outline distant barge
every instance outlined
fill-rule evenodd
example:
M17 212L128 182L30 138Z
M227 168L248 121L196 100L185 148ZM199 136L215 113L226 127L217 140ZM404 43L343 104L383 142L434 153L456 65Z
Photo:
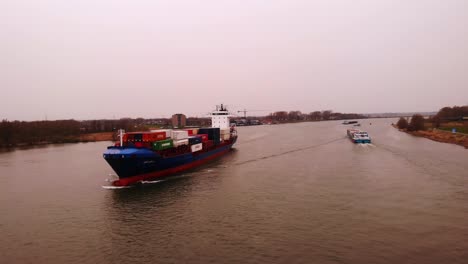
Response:
M343 124L347 125L350 124L356 124L359 122L357 121L343 121L342 125Z

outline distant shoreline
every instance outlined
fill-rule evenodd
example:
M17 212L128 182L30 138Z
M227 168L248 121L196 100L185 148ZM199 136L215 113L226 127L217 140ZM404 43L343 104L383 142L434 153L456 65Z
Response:
M453 133L449 131L440 130L436 129L429 130L413 131L408 131L405 129L400 129L394 124L391 125L400 131L411 135L419 137L423 137L434 141L459 145L468 150L468 135L460 133Z
M108 141L114 141L114 132L100 132L98 133L91 133L68 137L49 141L31 142L22 142L5 146L4 145L0 146L0 149L5 149L23 147L28 147L41 146L55 144L81 143L93 142Z

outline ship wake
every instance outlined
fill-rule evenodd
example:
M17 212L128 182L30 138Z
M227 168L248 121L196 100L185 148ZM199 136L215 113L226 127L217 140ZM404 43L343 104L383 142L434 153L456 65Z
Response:
M123 189L135 187L133 185L123 186L119 186L107 185L103 185L105 186L100 186L104 189L110 190Z
M341 137L323 143L317 144L291 150L280 153L275 154L261 157L254 159L244 161L233 164L236 165L243 165L248 163L255 162L261 160L273 158L280 156L286 155L297 152L303 151L320 147L334 143L346 139L346 137Z

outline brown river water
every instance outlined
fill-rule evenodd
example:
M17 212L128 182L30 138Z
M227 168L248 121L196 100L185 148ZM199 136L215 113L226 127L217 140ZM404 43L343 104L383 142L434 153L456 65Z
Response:
M394 119L363 120L361 129L367 130L372 138L373 145L354 145L345 136L347 127L339 122L321 122L239 128L239 140L233 151L215 162L169 180L127 189L111 190L102 188L112 171L101 156L109 142L58 145L0 152L0 263L315 263L468 263L468 150L459 146L435 142L402 133L390 126Z

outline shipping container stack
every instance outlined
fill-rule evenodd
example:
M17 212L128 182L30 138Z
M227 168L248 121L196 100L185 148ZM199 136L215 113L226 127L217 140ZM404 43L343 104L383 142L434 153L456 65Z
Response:
M127 133L123 135L123 146L128 146L140 148L147 148L156 151L161 151L164 153L170 153L173 155L190 151L193 153L205 150L208 150L221 143L222 141L229 140L230 136L230 129L210 128L191 128L182 130L164 129L152 130L149 132Z
M164 132L166 137L167 138L171 138L172 134L172 129L158 129L156 130L150 130L150 132Z
M189 149L193 152L199 151L203 149L202 144L203 141L208 138L207 135L197 135L199 129L195 128L190 129L180 130L167 130L164 132L169 133L170 131L171 142L171 146L167 145L167 149L171 148L171 147L176 149L176 152L184 152ZM157 151L162 148L158 148ZM159 131L154 131L157 132Z
M188 145L189 144L188 137L188 132L183 130L173 130L172 133L172 138L174 143L174 147L176 147L176 148L184 145Z
M206 142L208 139L209 141L208 136L207 134L197 134L198 137L201 137L202 142Z
M131 146L139 148L151 148L153 142L155 141L167 139L164 133L161 133L155 132L153 133L130 133L124 134L123 138L123 142L124 146Z
M220 142L220 128L200 128L198 131L199 134L204 134L208 135L208 139L209 141L213 141L214 145L218 145Z

